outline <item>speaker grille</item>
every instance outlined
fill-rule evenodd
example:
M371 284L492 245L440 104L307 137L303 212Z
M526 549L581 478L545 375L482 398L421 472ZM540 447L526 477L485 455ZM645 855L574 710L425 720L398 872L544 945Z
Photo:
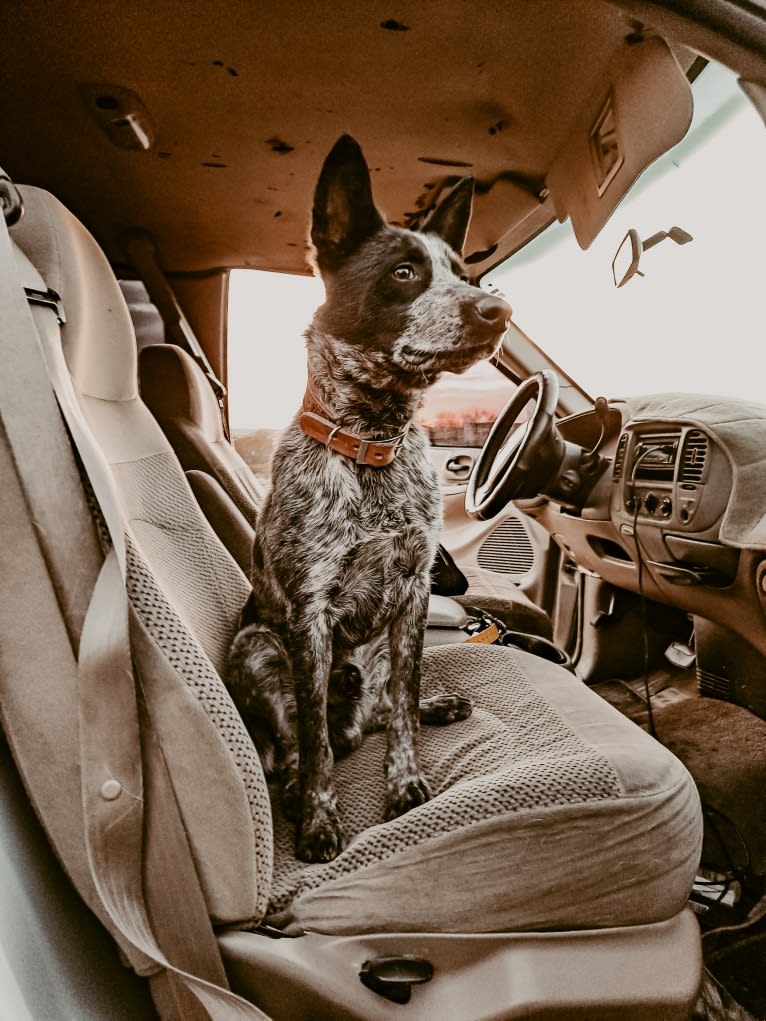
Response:
M525 575L532 569L534 562L534 550L526 529L518 517L510 517L490 533L482 543L478 551L477 560L480 567L500 573L521 576Z

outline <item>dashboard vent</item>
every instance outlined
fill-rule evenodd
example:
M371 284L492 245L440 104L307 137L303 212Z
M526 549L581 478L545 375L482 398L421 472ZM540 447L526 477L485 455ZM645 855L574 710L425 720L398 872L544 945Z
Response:
M534 564L534 550L525 526L518 517L510 517L491 532L482 543L477 554L477 561L480 567L493 571L518 577L525 575L531 570Z
M681 467L679 477L681 482L698 483L702 481L708 454L708 437L698 430L692 430L687 434L684 444Z
M618 480L622 477L624 466L625 456L628 439L628 433L623 433L620 438L615 456L613 471L613 480Z

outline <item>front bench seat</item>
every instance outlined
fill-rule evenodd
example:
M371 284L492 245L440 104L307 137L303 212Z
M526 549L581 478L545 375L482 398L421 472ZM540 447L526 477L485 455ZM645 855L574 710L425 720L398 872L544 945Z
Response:
M219 536L245 572L249 573L252 536L249 526L253 526L264 496L263 486L224 434L217 402L203 371L190 355L176 344L141 345L139 353L139 388L142 398L161 426L188 475L191 486L203 510ZM477 567L464 570L469 583L468 591L457 600L464 607L479 607L500 618L509 629L551 639L552 628L549 616L503 575ZM438 611L447 609L441 600L432 600L431 619L438 619Z
M219 676L249 584L206 521L167 439L138 395L135 340L125 305L107 261L87 231L54 197L35 188L24 188L26 215L12 231L26 285L60 292L68 319L58 332L50 308L33 308L46 344L62 344L79 405L108 467L124 517L130 599L177 682L164 687L145 677L146 691L209 910L234 988L278 1019L495 1018L533 1016L547 1018L688 1018L700 976L699 931L685 904L695 875L702 835L699 801L691 777L676 758L563 669L512 649L463 645L426 651L423 668L423 691L458 690L470 695L476 705L471 719L445 728L422 728L421 756L436 793L432 801L391 822L382 822L382 738L375 734L335 769L342 813L352 842L334 862L309 866L293 858L291 830L269 797L257 755ZM80 845L71 823L81 818L75 748L77 721L67 699L71 644L64 628L21 628L31 609L43 620L62 616L56 592L38 586L26 597L32 577L21 543L0 543L0 570L7 586L2 608L3 711L35 733L35 755L25 763L27 784L52 840L66 860ZM432 981L414 991L411 1008L391 1004L358 981L362 962L383 953L425 955L438 968ZM40 727L39 705L53 690L60 707L49 728ZM272 939L252 928L264 920L295 939ZM12 508L2 526L27 531L31 525Z

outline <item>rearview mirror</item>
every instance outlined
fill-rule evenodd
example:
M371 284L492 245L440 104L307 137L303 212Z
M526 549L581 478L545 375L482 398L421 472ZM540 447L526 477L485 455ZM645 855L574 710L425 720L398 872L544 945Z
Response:
M612 268L615 287L620 288L635 275L644 276L639 269L640 260L644 252L653 247L668 237L679 245L684 245L693 240L693 236L678 226L674 226L667 231L658 231L643 242L635 229L630 229L623 239L612 262Z

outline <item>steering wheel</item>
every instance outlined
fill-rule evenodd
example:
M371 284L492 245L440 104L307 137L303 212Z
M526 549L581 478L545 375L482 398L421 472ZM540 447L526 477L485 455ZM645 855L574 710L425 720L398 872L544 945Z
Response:
M471 516L485 520L492 518L513 499L537 496L557 473L564 459L565 446L555 426L555 411L558 403L559 385L557 376L550 370L544 369L525 380L499 414L478 457L467 486L465 501L466 512Z

